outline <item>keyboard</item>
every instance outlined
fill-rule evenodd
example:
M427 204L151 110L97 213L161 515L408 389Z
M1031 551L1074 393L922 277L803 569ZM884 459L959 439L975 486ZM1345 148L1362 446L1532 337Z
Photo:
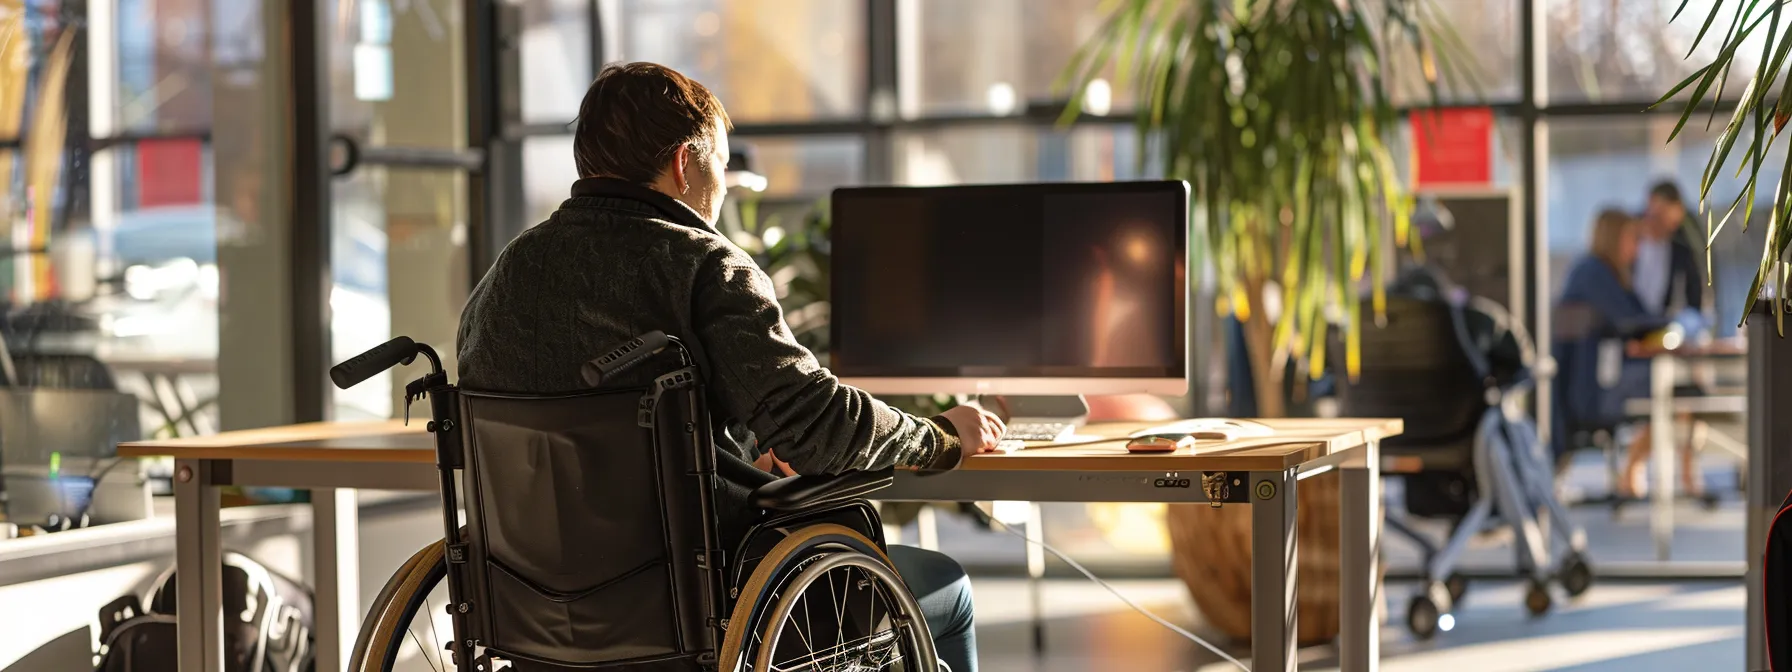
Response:
M1070 434L1076 425L1066 422L1018 422L1009 424L1006 432L1002 438L1006 441L1037 442L1054 442L1061 441Z

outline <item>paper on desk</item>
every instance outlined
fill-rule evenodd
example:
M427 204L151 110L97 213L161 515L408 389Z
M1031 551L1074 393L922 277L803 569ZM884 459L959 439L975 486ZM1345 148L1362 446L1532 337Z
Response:
M1199 441L1232 441L1241 439L1274 436L1274 431L1266 425L1254 421L1225 418L1196 418L1148 428L1134 432L1131 436L1135 437L1156 434L1187 434L1195 436Z

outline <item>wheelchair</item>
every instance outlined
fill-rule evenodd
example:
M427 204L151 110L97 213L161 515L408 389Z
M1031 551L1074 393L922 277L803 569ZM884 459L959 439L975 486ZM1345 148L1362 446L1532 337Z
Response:
M752 491L752 524L732 548L725 548L717 517L718 470L752 466L715 448L701 373L679 339L653 331L585 364L586 391L544 396L486 393L452 386L434 349L402 336L332 368L332 382L345 389L385 370L425 356L432 370L406 387L406 404L428 397L440 480L444 539L417 551L383 587L358 632L349 662L351 672L403 669L464 670L707 670L725 672L868 670L951 671L938 659L919 607L886 556L879 515L864 496L891 483L889 471L782 478ZM675 358L644 387L605 386L626 368Z

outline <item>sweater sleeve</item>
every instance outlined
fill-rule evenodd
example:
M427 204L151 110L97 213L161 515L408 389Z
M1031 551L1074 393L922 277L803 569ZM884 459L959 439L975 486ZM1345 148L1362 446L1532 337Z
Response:
M771 280L752 260L734 249L719 253L699 275L693 295L692 323L705 352L713 396L729 415L743 419L757 438L760 450L773 452L799 473L825 474L896 467L936 470L955 468L960 453L959 440L943 420L916 417L894 409L861 390L843 384L796 340L785 323Z
M1706 245L1701 242L1695 243L1698 237L1688 233L1683 228L1683 235L1678 238L1673 248L1676 276L1682 283L1683 298L1687 309L1695 312L1702 318L1707 318L1705 298L1706 280Z

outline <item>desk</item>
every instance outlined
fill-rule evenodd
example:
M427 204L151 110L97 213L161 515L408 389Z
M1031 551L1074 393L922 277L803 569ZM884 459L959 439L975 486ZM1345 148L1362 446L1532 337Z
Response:
M1651 353L1650 396L1647 402L1651 443L1651 470L1655 478L1650 494L1651 511L1650 524L1658 560L1665 561L1670 557L1674 524L1675 460L1677 456L1674 426L1674 417L1679 414L1743 412L1747 400L1739 396L1719 396L1676 399L1675 390L1679 363L1706 360L1741 358L1747 354L1746 345L1738 341L1726 340L1703 344L1695 344ZM1644 410L1641 405L1626 405L1626 412Z
M1219 476L1224 502L1253 508L1253 670L1295 670L1296 602L1296 487L1299 480L1334 469L1341 470L1341 668L1348 672L1377 670L1380 648L1375 616L1379 533L1379 440L1402 431L1400 420L1325 419L1265 421L1275 432L1274 436L1216 443L1163 455L1128 455L1120 444L1032 448L1010 454L969 457L957 471L935 474L899 473L893 486L876 494L879 499L958 501L1004 499L1032 501L1207 502L1202 474ZM341 670L359 620L355 506L355 489L434 490L438 481L432 439L417 421L409 427L391 421L367 423L318 423L122 445L119 454L132 457L171 456L175 461L178 604L200 606L178 610L181 670L222 672L221 558L218 538L219 486L289 487L313 490L316 570L315 602L318 670ZM1120 436L1153 423L1106 423L1081 430L1099 436Z

